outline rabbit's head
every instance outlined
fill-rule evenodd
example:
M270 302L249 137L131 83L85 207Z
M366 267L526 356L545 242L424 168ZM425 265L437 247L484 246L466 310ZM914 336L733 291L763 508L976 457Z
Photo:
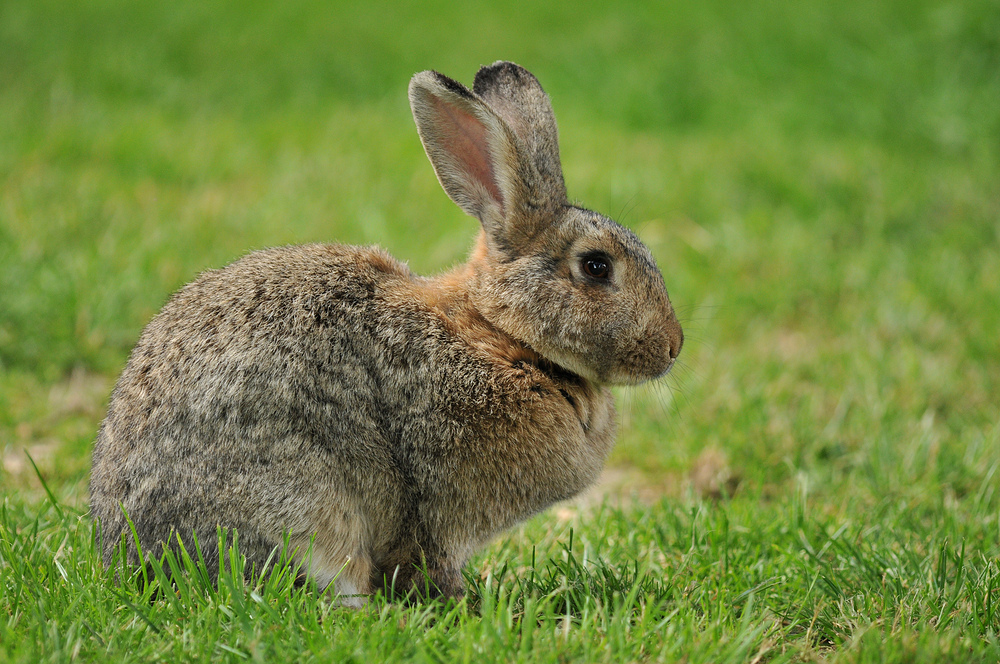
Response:
M467 288L471 302L490 323L549 360L596 383L633 384L664 375L670 369L683 343L683 334L667 294L663 279L649 250L632 232L604 216L571 204L567 198L559 156L557 127L548 97L532 74L511 62L499 62L478 71L472 90L432 70L414 75L408 94L422 143L445 191L464 211L480 220L483 232L469 262Z

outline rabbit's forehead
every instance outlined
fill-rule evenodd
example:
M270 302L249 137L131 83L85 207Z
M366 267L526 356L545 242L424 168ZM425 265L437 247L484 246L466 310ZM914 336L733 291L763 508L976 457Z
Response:
M618 260L636 261L642 268L660 272L650 251L632 231L611 219L593 211L580 208L573 208L568 212L566 221L573 239L572 244L576 252L600 251Z

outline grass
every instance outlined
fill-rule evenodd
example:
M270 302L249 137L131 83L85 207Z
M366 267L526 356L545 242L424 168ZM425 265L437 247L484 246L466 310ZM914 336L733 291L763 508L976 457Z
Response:
M515 11L487 2L421 4L245 3L9 0L0 11L0 662L125 661L377 661L996 662L1000 655L1000 131L1000 6L993 0L963 2L648 3L636 5L533 3ZM476 229L441 192L419 146L404 96L410 74L433 67L469 83L476 66L500 58L516 60L535 72L554 99L570 195L634 228L654 250L689 335L680 367L666 383L618 392L621 430L608 479L596 494L540 515L481 551L467 570L468 599L456 605L404 606L374 600L360 612L340 608L284 577L208 582L193 573L169 589L157 577L115 579L97 563L86 513L89 450L111 387L141 329L172 291L199 273L258 247L308 241L377 242L425 273L461 260Z
M391 606L378 597L361 611L337 608L311 588L295 588L288 571L245 585L238 569L211 584L190 558L162 565L192 570L172 586L158 567L146 580L139 574L113 584L99 566L90 543L91 525L84 515L51 502L38 508L6 503L0 550L6 564L0 577L12 603L11 615L0 626L0 640L13 661L62 661L110 654L118 661L209 659L276 661L609 661L791 661L829 657L837 661L990 661L997 652L1000 580L998 561L983 554L984 540L995 542L996 530L945 522L932 527L900 500L878 505L866 520L812 512L805 490L788 503L743 500L712 507L694 500L664 500L650 506L606 507L565 520L538 519L495 545L468 574L469 597L458 605Z

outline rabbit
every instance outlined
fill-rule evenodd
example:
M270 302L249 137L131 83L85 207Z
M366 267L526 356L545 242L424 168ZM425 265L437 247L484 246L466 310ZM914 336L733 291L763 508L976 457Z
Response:
M261 571L285 543L301 566L301 576L358 607L376 593L459 599L464 594L463 566L490 538L595 482L614 441L616 416L609 385L632 385L666 375L682 349L683 333L652 254L633 233L611 219L568 202L561 168L556 124L548 96L532 73L508 61L480 68L471 89L433 70L416 73L409 84L409 101L422 145L447 196L482 225L467 262L436 277L420 277L380 248L313 244L255 251L222 269L207 271L176 293L143 331L115 387L95 442L91 480L91 508L106 566L123 541L130 563L138 562L134 539L151 556L181 544L191 552L196 537L211 575L220 570L217 528L236 529L247 569Z

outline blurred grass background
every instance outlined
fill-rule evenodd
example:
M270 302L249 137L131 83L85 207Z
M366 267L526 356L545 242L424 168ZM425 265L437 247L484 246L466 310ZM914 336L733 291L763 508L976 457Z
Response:
M477 229L442 193L417 140L404 93L414 71L432 68L469 83L478 66L509 58L533 70L553 98L570 196L635 228L657 256L688 336L678 371L659 385L618 391L622 427L607 488L655 507L576 520L562 508L493 545L473 566L528 565L535 542L562 542L568 522L615 566L647 558L698 605L681 608L707 661L714 661L702 621L725 636L749 618L734 618L720 597L741 603L755 587L767 601L753 619L767 625L796 595L806 621L820 615L824 637L804 633L803 658L821 657L829 645L869 643L856 661L886 661L880 639L895 638L894 661L940 661L997 645L995 614L977 598L996 596L1000 529L1000 1L795 2L497 3L196 2L0 0L0 494L11 529L38 527L44 495L22 451L30 451L58 499L83 511L91 444L114 381L141 329L173 291L205 269L218 267L257 247L314 241L379 243L423 273L462 261ZM964 561L981 577L953 616L986 615L981 622L941 622L944 589L961 588ZM896 613L856 609L861 598L883 597L894 568ZM86 537L55 524L45 535L63 543ZM15 636L31 632L16 603L9 609ZM717 564L732 544L740 581ZM120 603L109 593L100 606L120 617ZM92 555L77 553L77 567L92 575ZM770 643L762 626L747 644ZM47 538L30 540L46 561ZM827 596L810 595L821 577ZM68 587L76 596L95 582Z
M800 469L829 478L862 464L878 440L891 453L929 435L932 454L958 454L976 439L996 448L1000 373L1000 3L984 2L783 3L532 3L513 10L498 3L392 3L62 2L9 0L0 4L0 441L9 449L48 443L50 469L80 488L88 449L112 381L142 327L173 291L203 269L221 266L253 248L309 241L379 243L420 271L436 271L462 259L476 228L441 192L419 146L404 92L412 72L432 67L469 83L478 65L509 58L533 70L551 94L560 125L569 195L635 228L653 248L690 335L680 371L663 386L621 393L624 429L615 461L664 477L684 473L703 448L713 448L754 486L780 485Z

